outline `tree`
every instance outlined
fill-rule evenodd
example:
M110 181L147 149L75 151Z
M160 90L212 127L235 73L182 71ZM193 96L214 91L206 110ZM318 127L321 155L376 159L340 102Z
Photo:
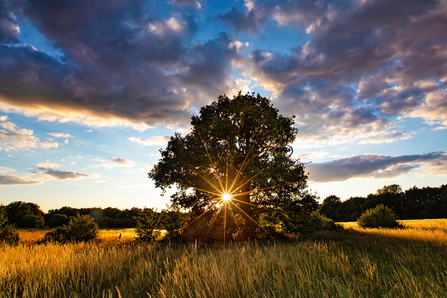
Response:
M6 207L2 205L0 205L0 243L3 243L2 242L7 244L14 245L18 244L19 240L19 236L17 231L15 227L12 225L8 223L8 219L6 211Z
M398 194L402 193L402 189L400 185L396 184L392 184L392 185L385 186L382 188L377 190L377 195L385 194L387 193L394 194Z
M264 208L285 208L293 206L292 202L308 199L308 194L305 190L307 183L303 164L298 160L291 158L292 152L290 145L294 140L298 131L294 126L294 117L283 117L267 98L239 92L239 94L231 99L225 95L219 96L218 100L201 108L200 115L192 117L192 130L184 137L178 134L172 136L165 150L160 150L161 158L148 175L155 181L155 185L165 191L173 186L178 190L171 196L172 206L190 210L195 214L202 214L206 211L221 210L222 204L231 212L241 213L244 220L244 239L253 238L253 220ZM230 195L231 200L221 202L226 195Z
M44 216L44 212L40 208L40 206L34 203L17 201L11 203L6 206L6 210L8 217L9 222L16 225L19 228L39 228L43 226L45 222Z

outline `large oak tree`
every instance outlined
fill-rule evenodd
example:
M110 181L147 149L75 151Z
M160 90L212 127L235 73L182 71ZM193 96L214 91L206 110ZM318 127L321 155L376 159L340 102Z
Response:
M171 196L173 205L189 210L196 214L209 210L217 209L224 193L232 196L231 204L234 210L239 211L246 224L244 238L253 238L250 222L262 210L298 204L307 195L306 186L307 177L302 163L291 156L293 151L290 145L295 139L298 131L294 126L294 117L285 117L274 107L269 99L258 95L240 93L231 99L225 95L219 96L218 100L201 108L199 115L192 117L192 131L185 136L177 134L171 138L166 148L160 151L161 158L148 175L155 181L155 185L163 190L175 186L176 192Z

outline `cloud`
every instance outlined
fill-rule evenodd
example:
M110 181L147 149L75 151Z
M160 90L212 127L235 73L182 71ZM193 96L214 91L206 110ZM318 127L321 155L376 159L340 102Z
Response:
M0 130L0 151L4 150L5 152L12 151L23 150L27 150L35 148L42 148L46 149L51 148L58 148L58 142L41 142L38 138L33 135L33 130L27 129L21 129L13 123L7 121L6 117L2 117L0 120L0 127L5 130Z
M445 89L447 82L447 43L445 36L447 5L445 1L358 1L245 1L243 9L237 6L216 16L206 18L197 10L202 4L193 0L171 0L164 14L149 8L144 0L103 2L59 0L57 5L50 5L45 1L11 1L0 7L1 18L5 23L0 40L0 110L35 117L40 120L81 123L94 127L108 126L129 127L142 131L159 124L179 130L189 128L190 118L200 106L207 104L220 94L261 87L272 93L275 106L288 113L295 114L300 132L298 139L308 147L377 140L390 141L389 137L397 132L393 122L396 116L420 118L435 129L446 129ZM16 42L20 36L17 20L26 20L40 32L61 56L52 56L38 50L32 45ZM280 52L263 46L256 49L256 39L268 40L271 28L297 31L296 45ZM219 19L219 33L204 40L202 30L211 19ZM247 45L246 33L256 35Z
M447 3L443 1L414 1L410 3L403 1L352 1L340 2L296 1L279 2L273 7L268 3L261 4L267 17L276 21L279 25L306 31L308 39L287 53L261 49L254 50L250 55L238 60L238 65L244 75L253 79L262 87L273 92L275 105L281 110L296 115L301 136L299 140L309 140L309 147L359 141L396 133L394 125L390 124L389 116L420 117L438 129L445 128L447 116L444 112L447 71L447 44L443 27L446 25ZM366 103L367 108L361 113L357 113ZM356 122L362 127L352 126Z
M134 164L134 162L126 159L117 157L113 157L108 159L104 159L99 157L93 160L101 162L103 162L99 165L93 166L90 166L95 168L102 167L108 169L119 166L133 166Z
M1 167L0 165L0 173L4 174L9 172L13 172L16 171L16 170L5 167Z
M39 184L43 183L42 181L34 180L28 177L24 176L18 176L10 174L8 175L0 175L0 185L24 185Z
M43 180L55 180L53 179L61 180L76 179L89 178L93 177L93 175L76 172L63 170L56 170L53 168L59 168L59 164L52 163L47 160L46 162L37 164L37 168L42 171L34 170L33 169L32 174L37 175Z
M7 4L0 2L0 43L18 43L18 36L20 32L20 28L17 24L17 20L16 16L7 9Z
M73 136L69 134L61 133L48 133L46 134L50 135L54 137L61 138L72 138Z
M230 12L224 14L220 14L218 17L219 20L228 26L237 33L241 32L255 34L259 33L259 32L266 23L268 18L267 11L270 7L266 9L265 5L257 5L254 1L246 0L245 5L246 11L242 12L235 7L232 8Z
M37 168L43 169L54 168L59 168L59 164L54 163L50 163L47 159L47 161L43 163L39 163L37 164Z
M71 171L59 170L47 169L43 172L37 172L35 173L40 173L51 176L57 179L58 180L77 179L88 178L93 177L93 175L81 173Z
M62 0L56 5L26 0L11 4L9 11L19 14L51 42L54 48L60 49L62 56L54 57L25 44L13 46L2 44L0 50L0 109L6 112L14 112L36 117L41 120L82 123L91 126L121 126L144 130L160 124L170 127L188 127L194 109L208 103L219 95L240 89L239 82L231 77L231 60L237 52L229 47L231 38L219 36L208 41L198 42L194 37L199 27L190 11L176 11L175 15L164 18L155 10L147 9L146 0L127 1L121 0L95 5L92 1L82 0L78 1ZM173 1L173 6L193 3L189 1Z
M359 142L358 144L371 144L388 143L392 143L399 140L403 140L411 138L414 133L415 132L409 131L403 131L399 132L396 132L390 135L384 137L380 137L375 139L366 139Z
M166 136L155 136L148 139L144 139L140 137L129 137L128 140L140 144L144 146L150 146L157 145L162 146L166 145L169 141L170 137Z
M422 168L426 171L430 171L430 167L433 175L446 175L447 172L434 171L434 167L438 169L445 165L447 161L447 157L446 152L433 152L428 154L416 155L384 156L385 155L369 154L342 158L323 163L306 164L306 170L309 171L309 179L314 182L344 181L353 178L390 178L407 173L417 168Z

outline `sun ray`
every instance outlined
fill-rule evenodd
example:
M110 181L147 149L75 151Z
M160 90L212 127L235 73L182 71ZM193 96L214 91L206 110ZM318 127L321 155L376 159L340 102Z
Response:
M215 214L212 221L210 226L205 236L204 240L205 242L207 238L209 233L214 225L215 222L217 218L221 208L219 208L219 209Z
M212 183L200 174L195 168L191 166L187 163L184 160L180 159L182 162L194 172L198 175L205 181L210 185L218 192L221 194L222 194L222 191L220 190Z
M186 228L199 219L207 213L212 210L212 208L218 204L220 202L218 201L216 202L212 205L205 211L200 215L186 225L184 228Z
M234 201L248 205L255 206L255 207L258 205L251 203L239 200L233 198L232 201Z
M223 189L223 185L218 175L217 176L217 171L210 155L207 148L205 143L202 137L201 136L200 132L197 129L197 132L201 140L202 144L209 159L212 169L213 169L218 182L219 182L221 189Z
M227 201L224 201L224 222L223 237L223 241L225 245L226 231L226 217L227 219L226 213L227 205Z
M240 185L235 189L229 192L231 195L235 195L233 194L240 189L245 185L255 178L257 176L262 173L262 172L263 171L259 172L249 179L242 184Z
M244 167L247 160L255 144L256 143L261 131L262 131L262 125L265 125L265 124L270 116L271 112L271 110L263 122L264 123L260 126L261 128L257 131L256 136L249 149L249 150L246 155L244 160L239 169L236 176L233 181L233 182L230 187L230 192L231 192L234 185L236 183L241 172Z
M234 220L235 221L237 225L239 230L242 230L240 225L234 212L231 204L228 205L231 212L233 216Z
M238 206L236 206L238 205L230 201L230 203L232 203L235 207L239 209L239 211L252 221L258 226L262 229L264 230L265 229L261 226L250 216Z

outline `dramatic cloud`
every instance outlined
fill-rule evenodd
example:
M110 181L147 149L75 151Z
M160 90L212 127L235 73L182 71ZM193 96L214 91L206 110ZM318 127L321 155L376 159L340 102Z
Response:
M300 132L297 142L307 147L317 147L351 142L370 143L389 142L406 138L396 127L395 118L419 118L434 129L447 129L446 95L447 77L447 41L444 34L447 23L447 2L434 0L358 1L245 1L214 16L202 16L200 0L170 0L163 14L142 0L129 1L121 0L109 2L81 0L61 0L50 6L47 1L0 1L0 110L36 117L41 120L82 123L91 126L108 126L131 127L141 131L157 125L164 125L179 130L188 128L191 115L222 93L229 95L257 87L272 91L274 105L286 113L295 115ZM27 22L41 33L58 54L41 51L32 45L21 42L19 24ZM262 42L257 46L256 39L269 40L272 26L278 31L285 29L293 31L288 41L290 49L272 50ZM214 28L205 30L212 19Z
M309 34L307 41L286 53L280 53L269 50L257 49L237 63L245 76L256 79L259 85L273 92L275 103L280 109L296 115L302 135L301 141L306 140L318 147L324 144L335 144L397 133L394 126L389 124L387 116L401 115L407 117L421 117L429 124L436 124L438 129L446 127L447 115L445 114L447 73L447 41L444 36L447 23L447 3L443 1L387 1L374 1L349 1L337 2L287 1L273 6L269 1L254 5L251 10L262 10L263 15L275 20L280 25L304 30ZM367 113L351 114L366 103L369 107ZM354 115L355 121L349 121Z
M434 167L439 168L447 164L447 156L446 152L433 152L428 154L418 155L384 156L384 155L369 154L358 156L348 157L331 161L324 163L306 164L306 170L309 171L309 179L314 182L344 181L353 178L389 178L410 172L412 170L426 165L425 170L435 171L430 174L437 175L446 175L447 171L440 172L435 170Z
M18 176L10 174L11 175L0 175L0 185L22 185L41 184L42 182L43 181L34 180L28 177L24 176Z
M27 129L21 129L13 123L6 121L7 120L5 116L0 117L0 126L3 130L0 129L0 151L4 150L5 151L27 150L35 148L58 148L58 142L41 142L38 138L33 135L33 130Z
M144 146L151 146L156 145L163 146L167 144L170 138L171 137L165 136L155 136L148 139L144 139L140 137L129 137L128 140L140 144Z
M42 52L30 45L20 44L13 46L6 44L0 44L0 109L7 112L16 112L37 117L41 120L73 121L93 126L129 126L142 130L154 125L163 124L169 126L188 126L192 110L216 98L219 94L235 92L240 89L240 82L231 77L231 59L237 53L229 47L232 39L224 34L208 41L198 42L193 39L198 29L198 24L188 12L176 12L175 16L161 18L158 12L147 9L145 1L116 1L95 5L93 1L82 0L74 2L67 0L58 1L57 5L25 0L7 10L26 19L51 41L52 45L64 54L60 57L55 57ZM189 5L191 1L172 1L176 5ZM199 2L192 2L197 7Z

